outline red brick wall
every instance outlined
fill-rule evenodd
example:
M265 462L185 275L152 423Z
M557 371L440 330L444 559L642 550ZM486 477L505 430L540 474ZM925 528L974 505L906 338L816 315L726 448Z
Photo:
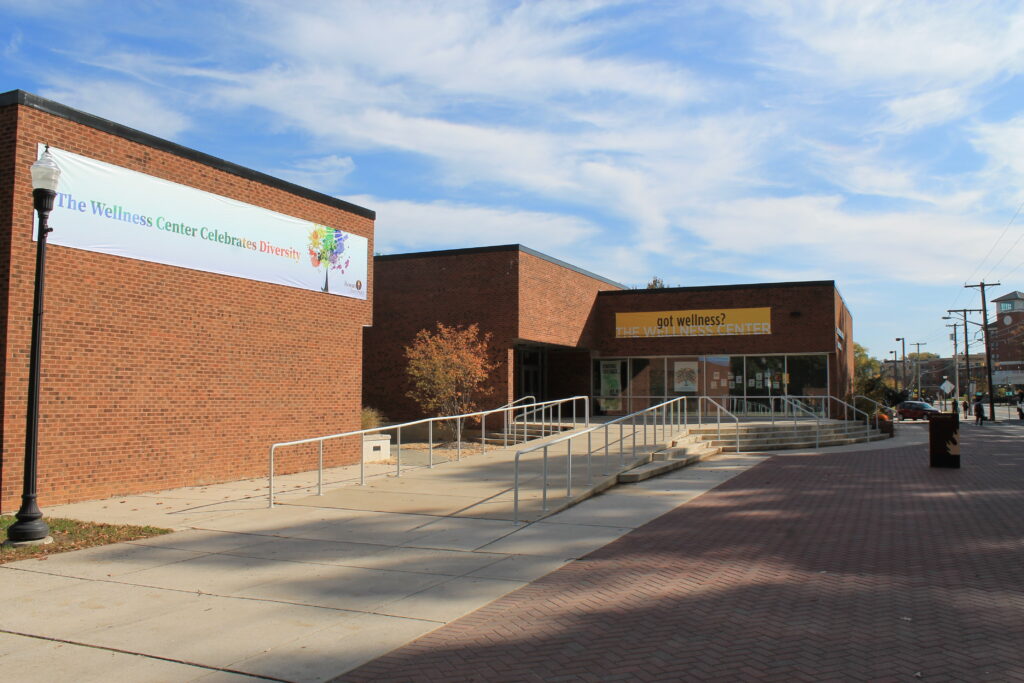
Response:
M621 289L615 286L525 252L519 252L520 289L519 294L519 338L536 342L573 347L584 345L588 340L584 339L587 324L594 312L594 305L598 292Z
M852 396L853 390L854 358L854 344L852 322L852 317L838 291L834 291L835 328L843 332L842 350L836 349L837 362L833 363L831 369L832 375L830 379L832 395L845 400L847 396ZM838 341L838 334L834 335Z
M502 250L464 253L408 255L375 259L376 276L374 327L365 329L364 381L364 403L381 410L390 421L414 419L424 416L417 404L405 395L410 388L405 374L406 364L404 349L421 329L435 329L438 321L450 326L478 324L482 332L492 332L491 344L497 364L490 383L491 394L481 403L485 407L495 407L511 401L512 385L510 381L511 357L508 351L515 337L518 324L517 301L517 251Z
M8 295L9 287L8 266L10 259L14 193L14 182L0 182L0 323L3 327L0 331L0 448L5 444L6 402L3 398L3 386L7 363L7 353ZM17 107L2 107L0 111L0 169L14 169L16 146L13 142L16 138L17 118ZM4 509L2 493L5 479L3 451L0 450L0 510Z
M514 348L518 342L560 345L570 347L579 345L592 314L596 292L616 287L510 245L491 249L469 249L376 258L375 325L365 331L365 404L381 409L392 422L423 416L417 405L404 395L410 389L406 378L404 350L419 330L434 327L438 321L450 326L477 323L482 331L492 333L491 343L498 364L490 383L491 393L481 405L486 408L501 406L514 398ZM565 390L589 387L588 372L577 356L572 360L583 369L582 379L574 382L549 363L549 370L555 373L551 390L553 396L561 396Z
M359 429L362 326L371 323L371 302L50 245L48 252L42 370L38 485L42 505L266 475L267 448L273 442ZM372 254L373 221L357 214L26 106L9 106L0 111L0 156L5 175L13 174L14 205L4 203L12 184L5 179L0 197L5 222L0 244L11 235L10 256L0 263L0 279L11 286L4 315L3 434L0 504L4 510L16 509L20 496L35 245L31 238L32 210L29 170L40 142L110 163L367 237ZM315 466L312 447L282 452L278 473ZM351 462L358 458L358 442L330 445L324 454L329 465ZM372 263L367 286L373 295ZM17 135L9 124L17 116Z

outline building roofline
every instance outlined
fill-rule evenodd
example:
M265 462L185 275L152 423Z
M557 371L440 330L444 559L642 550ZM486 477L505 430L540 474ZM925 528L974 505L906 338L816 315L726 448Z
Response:
M822 280L820 281L802 281L792 282L715 285L689 286L652 289L631 289L619 291L603 291L598 293L599 296L634 294L640 294L644 295L662 293L708 291L715 290L758 289L804 287L815 287L813 286L836 288L834 280Z
M0 108L17 105L25 106L156 149L167 152L239 177L266 185L372 220L376 220L376 212L338 198L269 175L184 146L33 94L22 90L14 90L0 93Z
M1014 300L1019 300L1024 299L1024 292L1018 291L1013 291L1002 296L991 300L991 301L996 302Z
M389 261L422 258L430 258L442 256L452 256L484 253L517 251L531 255L559 266L624 290L624 285L561 260L520 244L506 244L502 245L416 252L374 256L375 260Z

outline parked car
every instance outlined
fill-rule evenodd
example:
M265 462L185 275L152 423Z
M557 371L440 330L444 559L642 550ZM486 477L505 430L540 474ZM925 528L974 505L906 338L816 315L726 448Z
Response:
M904 401L898 405L896 409L898 414L901 419L930 419L931 415L938 414L941 412L928 403L920 401Z

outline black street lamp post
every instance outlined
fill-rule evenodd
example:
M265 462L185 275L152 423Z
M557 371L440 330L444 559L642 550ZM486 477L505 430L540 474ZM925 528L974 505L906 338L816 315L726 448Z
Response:
M39 418L39 389L45 267L47 235L52 230L48 226L48 217L53 208L60 175L60 170L47 148L43 154L31 167L34 207L38 215L38 231L29 374L22 504L16 515L17 521L9 527L7 532L8 542L14 544L40 544L50 542L49 529L38 506L36 498L38 424Z

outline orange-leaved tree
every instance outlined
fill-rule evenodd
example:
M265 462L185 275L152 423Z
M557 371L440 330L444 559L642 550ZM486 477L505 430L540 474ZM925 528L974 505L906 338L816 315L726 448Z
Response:
M459 414L474 411L477 401L491 392L485 383L494 366L489 349L490 333L481 335L477 324L450 327L438 322L435 331L424 329L417 333L411 345L404 349L408 360L407 375L413 387L406 395L418 403L425 412L438 416Z

